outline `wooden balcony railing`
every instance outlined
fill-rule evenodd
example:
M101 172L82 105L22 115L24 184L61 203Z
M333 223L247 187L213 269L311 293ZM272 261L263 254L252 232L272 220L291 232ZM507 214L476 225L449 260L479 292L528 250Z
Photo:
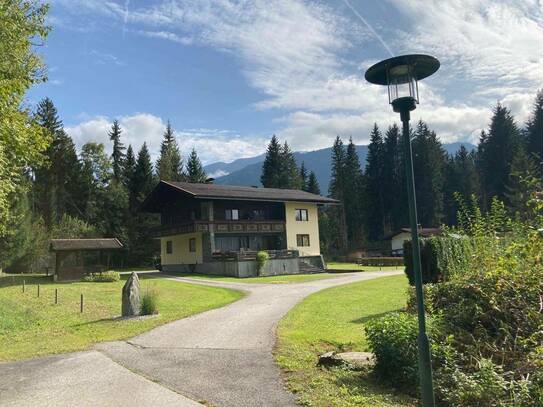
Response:
M213 231L217 233L237 234L242 233L246 234L261 233L281 233L285 231L285 221L281 220L243 220L223 221L221 220L215 221L195 220L173 225L167 225L156 228L151 231L152 237L158 237L199 232L208 232Z
M212 261L240 261L255 260L258 252L249 250L245 250L243 251L236 251L220 252L216 252L212 254ZM269 259L282 259L295 258L299 257L299 252L296 250L265 250L269 255Z

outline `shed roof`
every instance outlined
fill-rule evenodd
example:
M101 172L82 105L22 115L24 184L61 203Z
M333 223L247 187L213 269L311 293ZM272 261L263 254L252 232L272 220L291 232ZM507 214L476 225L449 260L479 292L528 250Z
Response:
M142 205L141 210L154 211L156 207L162 200L156 199L158 194L167 189L176 191L197 199L245 200L257 201L280 202L290 201L297 202L305 202L321 204L336 204L340 202L334 199L314 194L300 190L269 188L250 187L210 184L166 181L162 180L146 199Z
M123 246L121 242L116 238L97 238L93 239L52 239L50 245L50 251L73 251L80 250L84 251L99 250L112 250L121 249Z

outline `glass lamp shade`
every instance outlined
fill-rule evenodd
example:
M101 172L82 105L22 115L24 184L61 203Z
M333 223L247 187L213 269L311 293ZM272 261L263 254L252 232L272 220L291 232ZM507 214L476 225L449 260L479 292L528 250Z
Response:
M391 67L387 71L387 79L389 103L392 104L399 99L408 98L412 99L415 103L419 104L418 93L418 86L416 77L413 72L413 67L410 65L400 65Z

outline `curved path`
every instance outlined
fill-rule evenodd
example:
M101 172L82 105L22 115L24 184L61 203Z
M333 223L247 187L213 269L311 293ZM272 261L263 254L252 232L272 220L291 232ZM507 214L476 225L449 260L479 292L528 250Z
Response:
M283 387L280 370L275 364L272 353L277 322L301 299L324 288L401 273L400 271L386 272L370 272L341 275L334 278L294 284L263 284L227 283L187 278L171 278L179 281L244 290L249 293L246 297L225 307L205 312L161 326L129 340L99 344L91 351L0 365L0 396L7 405L71 405L70 400L92 400L88 405L163 405L192 406L199 405L194 401L220 407L279 406L284 407L295 406L295 397ZM55 391L43 383L44 378L52 386L67 386L62 392L51 394ZM105 379L110 387L97 385Z

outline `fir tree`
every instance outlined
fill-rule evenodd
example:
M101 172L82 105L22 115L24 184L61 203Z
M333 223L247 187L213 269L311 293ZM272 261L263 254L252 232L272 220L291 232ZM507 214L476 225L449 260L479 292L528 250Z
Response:
M366 223L370 240L378 240L382 238L384 234L384 225L385 221L383 177L384 173L384 145L383 138L376 123L370 135L370 143L368 147L368 151L366 169L366 186L367 206L368 206Z
M65 215L78 216L83 215L85 203L82 197L80 180L81 168L73 141L64 131L56 109L52 101L46 97L38 106L36 117L38 124L52 137L52 141L45 153L48 162L48 166L36 169L35 173L36 181L35 195L37 199L37 206L39 211L43 216L46 225L49 229Z
M279 188L288 189L301 189L301 184L300 171L297 166L296 161L292 152L287 142L285 141L280 151L279 181Z
M388 233L395 232L407 224L406 212L407 214L405 193L406 189L403 176L404 172L404 162L402 156L402 148L401 143L400 130L395 123L387 129L384 140L383 165L383 175L382 184L384 199L384 232Z
M138 154L133 174L129 183L129 189L131 204L131 209L133 213L135 213L139 205L152 190L156 183L150 156L146 143L144 142Z
M358 155L354 144L352 138L350 138L346 151L344 172L344 176L346 181L344 185L344 206L347 229L347 238L350 246L358 246L361 242L363 235L364 211L363 198L364 200L364 188L365 184Z
M412 145L414 163L413 161L417 204L419 223L424 227L439 227L443 219L443 173L446 160L446 154L435 132L429 130L427 126L423 121L419 121L414 134Z
M541 174L537 163L533 158L529 156L525 150L520 149L513 158L511 165L511 173L506 188L505 196L509 211L514 215L524 221L530 220L532 213L530 206L530 202L536 194L540 193L541 189Z
M160 157L158 158L156 166L159 179L171 181L181 181L185 178L182 170L183 166L179 149L173 130L169 121L168 121L166 130L164 134L160 152Z
M513 117L508 109L502 105L498 104L494 110L489 129L488 134L482 133L479 145L478 158L479 167L486 204L489 205L492 197L496 197L501 200L505 198L506 187L511 171L511 165L514 157L522 147L522 137Z
M300 168L300 173L301 189L305 191L307 191L308 185L308 178L307 171L305 165L306 164L302 161Z
M308 178L306 189L306 191L315 194L320 195L321 193L319 184L316 175L314 171L311 171Z
M136 164L136 160L134 154L133 149L131 145L128 145L127 151L124 164L123 175L123 184L126 188L130 188L130 183L133 178Z
M266 188L280 188L281 155L281 147L276 136L273 135L267 148L266 155L262 168L261 180L261 184Z
M543 90L540 90L537 94L533 109L532 115L529 120L527 126L527 144L528 152L537 155L540 167L543 160Z
M186 173L187 181L193 183L205 183L207 179L207 175L204 170L199 158L194 148L193 148L189 157L186 168L187 169Z
M335 251L341 252L347 248L347 230L345 212L343 204L345 196L345 185L348 181L345 176L346 154L345 148L343 142L338 135L334 142L332 149L331 176L329 188L329 196L340 201L341 205L330 206L323 217L322 224L324 228L323 234L326 235L326 246Z
M112 158L112 162L113 176L116 181L120 182L123 172L123 167L125 158L125 154L124 152L125 148L123 144L120 139L122 131L120 126L117 120L114 120L110 131L108 135L111 141L113 141Z

